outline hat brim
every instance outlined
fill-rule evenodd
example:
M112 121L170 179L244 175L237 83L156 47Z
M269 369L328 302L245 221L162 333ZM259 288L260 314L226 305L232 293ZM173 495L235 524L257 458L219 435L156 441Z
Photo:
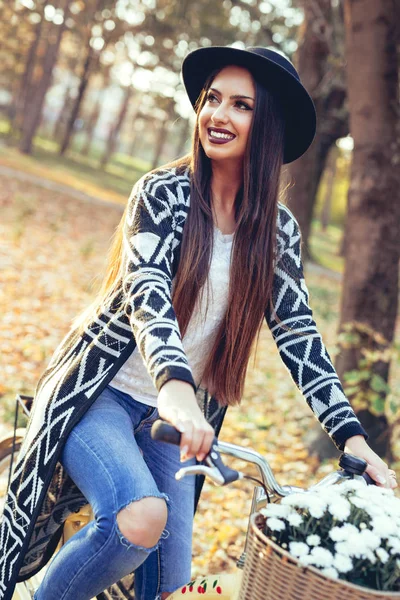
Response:
M221 46L213 46L198 49L193 51L186 56L182 64L181 77L191 103L194 107L209 75L214 70L232 64L242 66L248 69L256 80L279 99L285 119L285 131L284 164L292 162L304 154L311 144L315 136L316 130L316 113L314 104L310 96L298 79L282 66L264 56L249 51L236 48Z

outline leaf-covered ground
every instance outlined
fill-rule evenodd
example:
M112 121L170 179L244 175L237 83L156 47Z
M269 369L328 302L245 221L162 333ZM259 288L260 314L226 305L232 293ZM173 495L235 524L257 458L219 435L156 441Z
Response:
M90 300L104 270L109 242L122 213L122 206L80 201L69 196L3 176L0 194L1 219L0 226L0 308L2 319L0 334L0 394L2 398L0 418L0 436L11 427L14 395L17 391L31 394L53 351L68 330L71 320ZM303 437L316 421L293 383L288 372L281 361L266 326L261 335L254 366L249 371L245 395L241 407L229 409L220 439L254 448L266 456L280 482L301 485L309 484L332 468L329 464L319 465L315 458L309 456ZM219 488L206 484L195 521L194 546L194 573L234 568L235 560L241 553L251 499L252 485L240 483L228 488ZM307 278L315 314L329 351L333 353L338 309L339 282L323 274L310 272Z

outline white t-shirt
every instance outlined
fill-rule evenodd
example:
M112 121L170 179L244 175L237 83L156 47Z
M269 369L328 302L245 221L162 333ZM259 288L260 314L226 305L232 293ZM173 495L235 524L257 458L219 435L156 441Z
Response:
M208 279L209 287L208 310L206 315L207 301L207 283L202 298L198 300L182 342L196 385L200 384L206 363L214 343L217 331L227 308L229 285L229 274L232 246L234 234L224 234L214 226L214 243ZM157 391L147 371L137 346L130 356L111 381L109 385L132 396L135 400L151 406L157 406ZM173 292L174 280L171 287Z

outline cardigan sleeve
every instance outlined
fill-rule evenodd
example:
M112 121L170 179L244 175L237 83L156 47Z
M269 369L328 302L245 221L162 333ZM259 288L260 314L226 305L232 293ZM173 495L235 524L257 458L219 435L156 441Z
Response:
M188 382L196 389L194 381L182 343L179 327L171 299L173 252L176 242L174 209L177 199L169 186L164 186L160 177L155 177L150 174L141 178L134 186L128 202L123 229L122 270L122 285L124 297L124 309L129 319L137 346L149 374L158 392L169 379L177 379Z
M360 434L368 438L345 395L337 374L316 325L309 303L309 296L304 277L301 256L301 237L298 225L294 217L286 207L280 206L278 221L278 247L282 248L281 255L276 262L273 289L273 307L266 310L266 319L282 359L320 424L330 436L338 449L343 450L346 440L351 436Z

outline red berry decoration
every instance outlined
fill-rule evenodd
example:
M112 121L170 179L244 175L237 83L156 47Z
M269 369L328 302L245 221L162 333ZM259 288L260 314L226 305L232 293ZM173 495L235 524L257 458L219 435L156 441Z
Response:
M220 586L217 586L216 588L216 592L219 594L223 593L222 592L222 590Z
M189 588L189 591L192 592L193 590L193 586L192 584Z
M184 594L186 593L186 588L187 590L186 586L184 586L181 591L183 595Z

